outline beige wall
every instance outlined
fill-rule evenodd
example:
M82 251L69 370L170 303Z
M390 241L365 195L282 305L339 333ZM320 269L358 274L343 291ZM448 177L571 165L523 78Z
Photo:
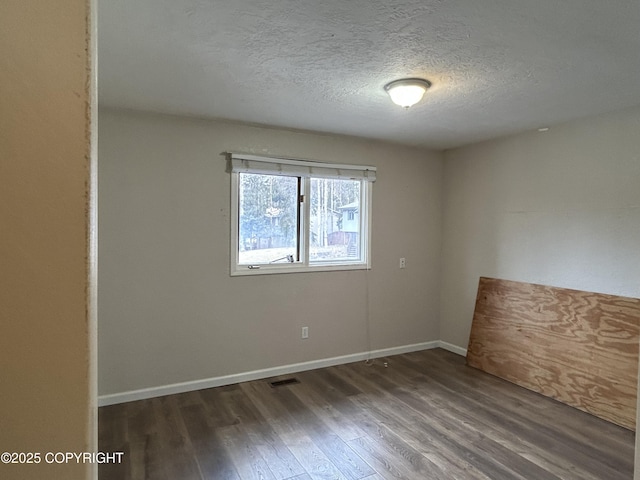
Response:
M89 3L84 0L49 2L29 0L2 0L0 7L0 326L0 452L90 452L96 449L95 404L95 376L93 372L91 345L95 332L91 308L92 303L90 213L92 76L89 62L93 41L90 37ZM81 479L90 477L94 468L81 464L49 465L43 461L37 465L0 464L0 479Z
M440 326L443 340L466 348L471 324L479 275L635 297L640 295L640 109L637 108L558 126L545 133L532 132L445 152L442 297Z
M296 132L193 119L114 110L101 110L99 151L100 241L99 311L100 315L99 374L101 395L215 377L368 351L366 323L369 310L372 350L438 340L442 159L440 154L345 137ZM230 176L225 170L224 151L240 151L333 162L370 164L378 167L378 179L373 188L373 270L229 277L230 231ZM301 326L309 326L310 339L300 339ZM407 269L399 270L399 257L406 257Z

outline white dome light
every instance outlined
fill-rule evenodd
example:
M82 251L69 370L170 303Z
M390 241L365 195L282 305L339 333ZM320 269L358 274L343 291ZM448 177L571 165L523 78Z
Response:
M416 78L408 78L389 82L384 88L390 96L392 101L401 107L408 108L417 103L421 100L426 90L431 86L431 82L427 80Z

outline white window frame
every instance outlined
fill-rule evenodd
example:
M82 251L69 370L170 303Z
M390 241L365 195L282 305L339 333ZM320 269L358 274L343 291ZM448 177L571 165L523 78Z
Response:
M231 211L230 276L330 271L371 269L371 230L372 184L376 178L376 168L371 166L336 164L231 153L228 157L230 165L231 181ZM301 178L301 194L307 199L310 192L310 178L323 178L361 180L360 205L360 259L351 261L346 260L321 262L309 262L309 254L310 230L307 223L310 218L310 201L303 201L300 213L300 236L299 240L300 260L292 263L282 263L251 265L239 265L239 176L241 172L250 173L283 175Z

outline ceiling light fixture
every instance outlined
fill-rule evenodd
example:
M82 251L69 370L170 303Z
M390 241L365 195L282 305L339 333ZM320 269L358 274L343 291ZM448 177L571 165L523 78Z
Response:
M387 84L384 88L394 103L407 109L421 100L424 94L431 84L428 80L417 78L407 78L393 81Z

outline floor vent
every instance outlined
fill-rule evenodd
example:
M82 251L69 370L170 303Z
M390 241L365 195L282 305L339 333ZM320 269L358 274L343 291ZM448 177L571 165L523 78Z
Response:
M277 387L287 385L300 383L300 381L296 378L288 378L286 379L269 382L270 386L273 387Z

